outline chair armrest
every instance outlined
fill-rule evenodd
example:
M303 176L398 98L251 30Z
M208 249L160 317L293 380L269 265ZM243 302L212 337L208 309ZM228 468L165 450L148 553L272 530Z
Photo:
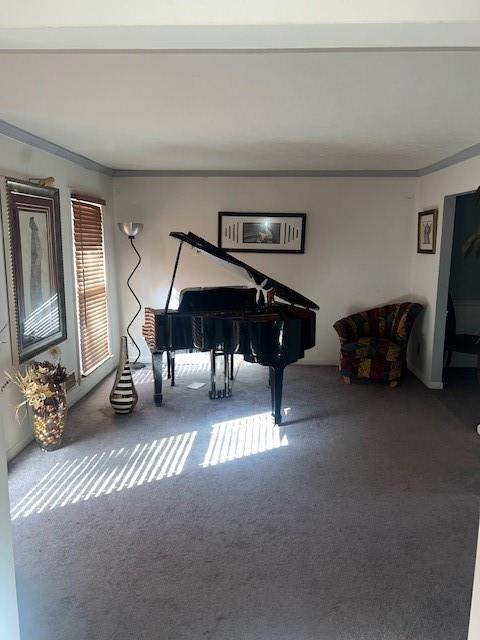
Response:
M368 317L365 312L361 312L339 319L333 326L339 337L341 345L347 343L356 341L360 336L369 336L369 326Z

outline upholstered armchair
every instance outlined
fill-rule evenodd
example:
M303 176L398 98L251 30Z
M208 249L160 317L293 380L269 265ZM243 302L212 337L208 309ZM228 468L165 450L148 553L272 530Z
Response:
M340 339L341 346L339 368L345 382L350 383L353 377L388 381L392 387L396 386L403 373L406 361L406 353L408 341L413 324L423 307L417 303L405 302L397 304L391 304L360 312L341 319L333 325Z

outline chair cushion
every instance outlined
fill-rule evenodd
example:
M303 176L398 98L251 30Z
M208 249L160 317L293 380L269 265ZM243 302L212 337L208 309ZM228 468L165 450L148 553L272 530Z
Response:
M342 352L350 354L359 359L371 359L382 358L388 361L392 362L400 359L401 353L401 346L385 338L367 337L359 337L356 341L342 345Z

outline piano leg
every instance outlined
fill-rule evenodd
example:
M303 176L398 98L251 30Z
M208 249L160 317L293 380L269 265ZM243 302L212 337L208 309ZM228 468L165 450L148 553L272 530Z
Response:
M234 356L233 352L230 356L230 380L233 380L234 378Z
M274 381L275 374L274 367L270 366L269 369L268 384L269 382L271 397L271 409L272 417L274 417L275 396L274 392L275 388Z
M224 354L224 382L223 397L231 397L231 392L230 381L233 377L230 377L231 369L230 363L233 362L233 353L230 357L229 354Z
M217 399L216 382L216 354L214 350L210 350L211 370L211 386L209 394L210 399Z
M270 367L271 377L273 374L273 378L271 386L272 402L272 414L276 425L280 425L282 421L282 399L283 381L284 367Z
M170 361L171 383L171 386L175 386L175 351L171 351L167 353L169 353Z
M229 372L229 355L222 352L216 352L215 350L211 350L210 354L211 362L211 386L209 394L210 399L217 399L226 398L231 396L231 392ZM216 361L217 356L223 356L223 388L218 388Z
M160 406L162 403L162 374L163 356L163 352L153 352L152 355L152 367L154 382L154 401L157 406Z

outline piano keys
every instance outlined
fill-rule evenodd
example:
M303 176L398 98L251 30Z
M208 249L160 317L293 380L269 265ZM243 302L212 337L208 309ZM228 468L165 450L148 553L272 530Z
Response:
M162 385L162 364L164 351L172 354L181 349L211 351L211 399L230 396L228 357L240 353L246 361L259 364L269 368L272 415L276 424L281 424L282 416L281 412L284 368L304 357L304 352L315 345L315 332L317 304L294 290L264 274L193 233L171 232L171 236L180 242L165 309L146 308L143 334L152 354L152 364L154 380L154 402L160 406L163 400ZM247 277L254 283L252 287L216 287L187 289L182 292L177 310L168 309L169 302L183 244L188 245ZM216 365L218 354L224 357L223 378L223 388L218 384Z

